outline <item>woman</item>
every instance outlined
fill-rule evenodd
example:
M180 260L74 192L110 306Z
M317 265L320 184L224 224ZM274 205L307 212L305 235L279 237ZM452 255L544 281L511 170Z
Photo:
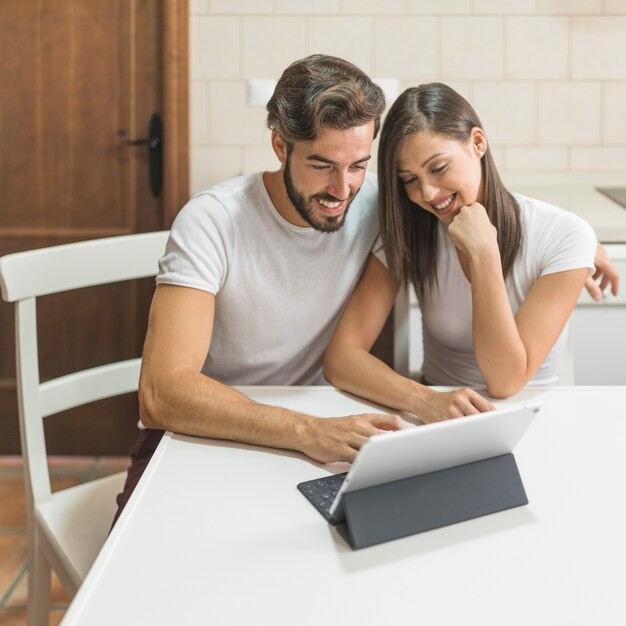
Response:
M391 107L381 134L378 163L382 244L373 253L325 356L325 375L332 384L397 409L413 412L427 422L488 409L466 388L450 399L450 406L434 406L425 387L399 375L368 353L392 308L400 285L411 283L416 291L422 313L424 336L423 382L427 384L485 386L492 397L505 398L527 385L555 384L565 326L587 277L593 272L597 241L590 225L574 215L543 202L507 192L498 175L481 122L469 103L448 86L436 83L406 90Z

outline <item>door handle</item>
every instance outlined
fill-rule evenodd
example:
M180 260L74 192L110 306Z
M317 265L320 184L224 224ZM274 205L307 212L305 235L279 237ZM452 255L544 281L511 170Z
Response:
M118 130L118 134L121 138L123 144L127 146L138 146L147 145L149 152L149 183L152 194L156 197L160 196L162 185L162 123L160 115L156 112L152 114L150 121L148 137L137 139L130 139L128 129Z
M161 144L161 138L157 137L138 139L133 140L129 139L129 135L127 130L120 130L119 134L122 138L124 144L129 146L148 145L149 149L154 150L158 148Z

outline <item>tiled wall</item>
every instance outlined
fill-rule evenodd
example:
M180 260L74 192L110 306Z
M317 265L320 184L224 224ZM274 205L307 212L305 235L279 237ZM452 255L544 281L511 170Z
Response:
M290 62L311 53L322 52L341 56L355 63L375 78L398 78L403 88L423 82L440 81L450 84L472 102L483 121L500 169L510 172L626 171L626 0L191 0L191 192L230 176L273 168L278 164L270 149L264 108L247 106L246 79L276 79Z

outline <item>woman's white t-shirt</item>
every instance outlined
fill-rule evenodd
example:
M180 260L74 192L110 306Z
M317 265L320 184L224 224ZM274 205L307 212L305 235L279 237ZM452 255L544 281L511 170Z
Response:
M422 370L423 377L431 384L458 386L485 386L475 356L472 338L472 301L471 286L461 268L455 247L448 235L447 225L439 223L437 271L438 284L420 304L423 325L424 359ZM577 216L545 202L514 194L520 208L523 233L522 247L505 282L513 314L517 312L538 277L579 268L594 269L594 260L597 244L595 235L590 225ZM529 381L528 385L549 385L558 382L558 366L569 325L569 321L561 335L533 378Z

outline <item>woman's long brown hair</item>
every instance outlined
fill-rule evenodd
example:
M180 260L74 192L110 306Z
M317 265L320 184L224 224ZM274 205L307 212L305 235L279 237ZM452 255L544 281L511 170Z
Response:
M398 153L404 141L416 133L426 131L448 137L464 143L469 141L472 128L483 128L479 118L469 103L450 87L440 83L432 83L405 90L390 108L382 128L378 156L379 206L381 232L390 271L403 284L412 283L421 301L437 283L436 268L437 264L438 218L411 201L398 174ZM522 233L519 206L500 180L489 146L481 161L483 184L482 204L496 230L502 264L503 276L507 276L521 247Z

